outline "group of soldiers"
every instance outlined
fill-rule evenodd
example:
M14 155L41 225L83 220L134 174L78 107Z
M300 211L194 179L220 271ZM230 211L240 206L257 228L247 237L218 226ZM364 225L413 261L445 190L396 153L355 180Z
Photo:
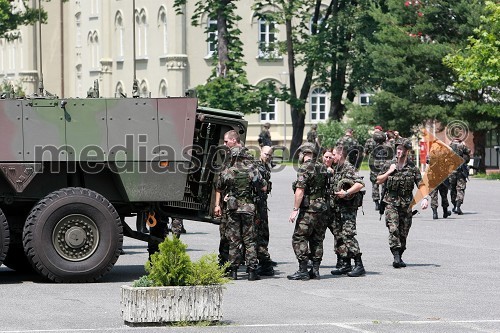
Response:
M415 185L424 195L420 208L427 209L431 197L441 191L438 185L430 196L422 175L412 156L412 144L410 140L399 136L397 132L386 133L377 125L372 137L364 147L360 147L353 135L352 129L348 129L332 148L322 149L315 133L308 133L308 141L298 148L300 166L297 172L297 178L292 185L294 193L293 208L288 220L295 224L292 239L292 246L300 268L286 277L291 280L320 279L319 269L323 256L323 243L328 229L333 234L335 254L337 258L336 267L330 274L358 277L366 273L361 257L362 253L356 237L356 221L358 208L362 205L365 185L357 170L363 157L368 155L370 168L370 181L374 184L372 198L381 214L385 211L385 220L389 235L389 247L394 258L392 264L394 268L407 267L402 257L412 223L414 199L413 192ZM237 280L239 265L246 264L249 281L258 280L261 275L272 276L276 262L272 261L268 250L269 236L267 197L271 190L271 162L273 151L270 145L261 143L260 157L254 158L242 144L237 131L230 131L224 134L224 144L228 149L226 162L216 181L214 215L221 218L219 256L220 264L229 263L228 276ZM457 191L451 195L455 213L461 214L464 184L459 173L456 177ZM462 142L451 143L451 148L464 158L471 153ZM433 154L436 150L431 149L430 162L432 171L436 169L432 164L437 162ZM444 201L445 217L449 214Z

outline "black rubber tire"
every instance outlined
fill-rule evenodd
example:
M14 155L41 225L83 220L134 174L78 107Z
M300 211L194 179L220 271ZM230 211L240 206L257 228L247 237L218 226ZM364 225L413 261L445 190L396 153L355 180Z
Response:
M24 228L23 239L25 253L37 272L50 281L66 283L77 282L95 282L112 269L120 254L123 243L123 228L119 215L111 203L101 195L89 189L73 187L63 189L53 192L40 201L31 211Z
M33 273L35 272L30 262L26 256L24 250L22 238L23 230L28 212L28 210L25 214L23 211L20 215L16 215L8 214L6 217L9 224L10 242L7 254L3 264L7 267L16 271L20 273Z
M0 210L0 266L1 266L7 254L9 246L10 240L10 236L8 223L6 218L1 209Z

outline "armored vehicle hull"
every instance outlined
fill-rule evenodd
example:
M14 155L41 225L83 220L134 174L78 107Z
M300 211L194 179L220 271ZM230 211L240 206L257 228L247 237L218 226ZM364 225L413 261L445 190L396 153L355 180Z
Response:
M98 98L76 99L38 98L0 100L0 132L2 136L0 147L0 263L19 271L34 270L53 282L95 282L112 268L122 250L123 236L130 237L148 242L151 250L166 236L168 217L174 217L217 223L212 217L213 201L213 182L223 161L223 136L226 131L235 129L245 139L247 124L241 113L198 107L196 98ZM124 223L124 217L137 216L137 231ZM150 230L139 227L147 222Z

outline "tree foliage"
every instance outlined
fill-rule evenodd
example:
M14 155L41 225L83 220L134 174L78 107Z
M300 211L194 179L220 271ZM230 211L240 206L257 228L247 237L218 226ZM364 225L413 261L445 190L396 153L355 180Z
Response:
M191 24L199 27L202 19L209 18L217 21L216 29L206 24L205 32L208 37L210 32L217 32L217 49L213 56L213 63L214 67L211 75L205 84L196 87L196 91L200 105L249 113L268 108L268 100L270 95L274 95L275 88L268 84L257 86L251 85L248 81L246 72L244 68L246 64L243 60L243 44L240 38L241 32L237 25L241 17L235 13L238 0L209 0L196 2L194 12L191 18ZM183 7L187 4L187 0L175 0L174 5L178 14L182 14Z
M23 6L20 8L16 8L12 7L12 2L8 0L0 0L0 38L13 39L18 38L18 35L13 32L21 25L31 25L38 21L40 16L43 24L47 19L47 14L42 8L41 12L38 8L31 8L23 1Z

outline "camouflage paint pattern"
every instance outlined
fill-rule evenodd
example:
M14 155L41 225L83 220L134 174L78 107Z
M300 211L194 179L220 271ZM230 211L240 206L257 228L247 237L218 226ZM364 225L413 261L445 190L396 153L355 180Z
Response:
M333 211L329 217L330 225L329 224L330 229L334 235L335 245L334 243L335 248L334 252L344 258L352 258L361 253L358 241L355 237L357 235L356 226L357 209L346 209L340 208Z
M441 197L441 205L444 209L445 208L449 206L448 197L447 199L448 191L448 187L446 184L442 183L430 193L431 201L431 207L436 209L439 205L438 200L438 192Z
M256 237L254 227L254 216L249 214L233 212L228 214L228 218L226 224L226 231L225 229L226 236L229 241L229 260L231 267L238 267L242 262L241 253L241 249L245 248L245 259L247 267L256 269L257 267Z
M406 208L399 206L395 206L389 203L386 207L385 213L386 225L389 231L389 246L391 250L397 249L403 251L406 249L407 239L412 223L412 211Z
M183 227L183 219L177 218L172 218L171 225L171 230L174 235L178 237L181 235Z
M449 177L450 181L450 190L451 202L455 205L459 203L461 204L465 201L464 200L466 185L466 179L462 176L456 173L454 173Z
M321 262L323 255L323 242L325 237L326 225L324 219L323 213L316 212L300 211L297 218L292 238L292 246L295 253L296 257L299 262L310 259L317 262Z

